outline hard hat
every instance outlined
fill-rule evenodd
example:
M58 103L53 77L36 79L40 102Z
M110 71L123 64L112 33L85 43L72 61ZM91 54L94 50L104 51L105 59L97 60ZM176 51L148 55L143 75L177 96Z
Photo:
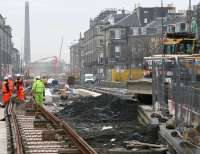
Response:
M8 75L8 78L12 78L12 75Z
M16 74L16 77L20 77L21 75L20 74Z
M34 78L39 79L40 79L40 76L39 75Z
M6 76L5 75L4 80L8 80L8 77Z

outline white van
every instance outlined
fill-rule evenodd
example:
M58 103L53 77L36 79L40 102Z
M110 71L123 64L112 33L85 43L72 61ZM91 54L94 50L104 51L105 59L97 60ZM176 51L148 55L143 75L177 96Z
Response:
M93 74L85 74L84 77L84 82L87 83L94 83L95 82L95 78Z

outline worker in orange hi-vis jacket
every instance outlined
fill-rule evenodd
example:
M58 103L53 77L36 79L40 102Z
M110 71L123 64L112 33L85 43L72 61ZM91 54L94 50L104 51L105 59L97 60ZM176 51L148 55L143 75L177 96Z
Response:
M24 95L23 80L21 79L21 75L19 74L17 74L17 80L15 82L16 93L16 97L19 102L24 102Z
M10 97L12 96L13 92L13 83L12 76L10 75L8 75L8 81L9 85Z
M1 105L1 107L5 107L4 113L5 111L5 118L4 116L1 120L0 118L0 121L5 121L5 119L7 116L7 112L8 106L10 99L10 93L9 86L8 77L4 77L4 81L2 83L2 101L3 105Z
M9 86L8 77L4 77L4 81L2 83L2 102L4 107L8 104L10 97L10 93Z

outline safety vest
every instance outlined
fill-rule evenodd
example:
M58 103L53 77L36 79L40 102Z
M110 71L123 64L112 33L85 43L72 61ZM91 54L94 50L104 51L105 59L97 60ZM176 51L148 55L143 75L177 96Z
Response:
M38 93L43 93L44 91L44 85L42 81L40 80L36 80L35 83L35 92Z
M4 94L5 93L9 93L9 85L8 81L3 81L2 88L2 93Z
M9 86L9 88L12 92L13 88L13 81L12 80L8 80Z
M18 91L23 90L23 82L21 80L17 80L16 83L16 87L17 91L20 90Z

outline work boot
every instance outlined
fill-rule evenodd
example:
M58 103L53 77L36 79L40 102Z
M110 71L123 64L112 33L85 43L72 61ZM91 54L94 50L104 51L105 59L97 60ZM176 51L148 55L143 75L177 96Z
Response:
M0 105L1 108L5 108L5 105L1 104Z
M5 116L2 120L1 118L0 121L5 121Z

